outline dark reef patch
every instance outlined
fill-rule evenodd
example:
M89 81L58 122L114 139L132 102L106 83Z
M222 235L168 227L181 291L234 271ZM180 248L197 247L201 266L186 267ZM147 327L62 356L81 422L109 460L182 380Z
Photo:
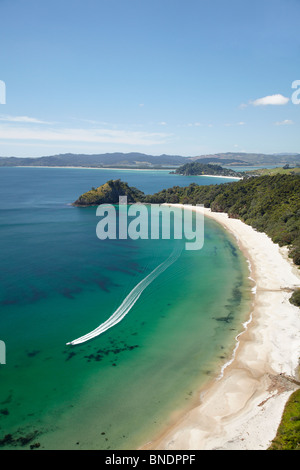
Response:
M120 347L108 349L100 349L96 351L97 352L83 357L87 359L87 362L91 362L92 360L98 362L100 362L103 358L108 356L112 354L116 356L121 353L127 351L131 351L139 347L139 345L124 345L124 347ZM117 365L114 362L113 365Z
M24 447L29 444L40 434L38 430L33 431L27 434L23 434L19 430L15 435L11 434L7 434L1 439L0 440L0 447ZM32 448L36 448L40 446L39 442L34 444L29 447Z

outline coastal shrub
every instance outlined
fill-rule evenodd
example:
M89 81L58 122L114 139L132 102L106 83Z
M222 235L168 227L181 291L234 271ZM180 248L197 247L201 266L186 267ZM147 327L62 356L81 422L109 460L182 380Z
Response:
M292 394L285 407L281 422L278 429L277 434L271 445L268 450L300 450L300 390L298 390Z
M293 261L296 265L300 265L300 241L298 238L293 244L292 248L291 248L289 253L289 257L293 259Z
M300 307L300 289L296 289L298 290L295 290L290 298L290 301L292 304L297 306Z

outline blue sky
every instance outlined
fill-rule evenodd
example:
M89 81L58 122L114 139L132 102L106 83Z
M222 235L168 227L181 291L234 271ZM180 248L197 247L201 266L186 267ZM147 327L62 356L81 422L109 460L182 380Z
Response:
M198 155L221 152L259 152L263 153L300 152L300 106L292 102L292 83L300 78L300 37L299 32L300 0L54 0L50 2L38 0L0 0L0 81L6 85L6 104L0 104L0 156L37 156L68 153L142 152L155 155L163 154Z

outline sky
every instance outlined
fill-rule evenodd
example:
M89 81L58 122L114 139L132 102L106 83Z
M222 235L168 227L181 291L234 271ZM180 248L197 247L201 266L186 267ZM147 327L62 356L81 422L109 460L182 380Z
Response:
M0 0L0 156L32 157L68 153L140 152L153 155L166 154L192 156L226 152L283 153L300 153L300 37L299 32L300 0L50 0Z

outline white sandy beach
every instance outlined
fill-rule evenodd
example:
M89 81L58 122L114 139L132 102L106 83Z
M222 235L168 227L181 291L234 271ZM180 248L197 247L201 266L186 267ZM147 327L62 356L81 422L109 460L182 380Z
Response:
M297 373L300 349L300 313L298 308L290 304L289 298L293 289L300 286L300 272L287 257L287 250L274 244L266 234L257 232L251 227L236 219L231 219L224 213L213 213L208 209L190 206L192 210L203 211L205 215L219 222L235 236L241 249L250 261L251 269L250 275L256 284L252 307L247 324L237 339L237 347L232 359L225 368L220 378L212 383L203 391L199 392L199 403L176 422L158 439L144 446L143 449L188 450L263 450L268 448L277 431L284 407L291 393L299 387L290 378L297 380Z
M199 176L213 178L229 179L234 180L240 180L243 178L239 177L231 176L215 175L189 175L192 176ZM179 176L181 176L180 174Z

